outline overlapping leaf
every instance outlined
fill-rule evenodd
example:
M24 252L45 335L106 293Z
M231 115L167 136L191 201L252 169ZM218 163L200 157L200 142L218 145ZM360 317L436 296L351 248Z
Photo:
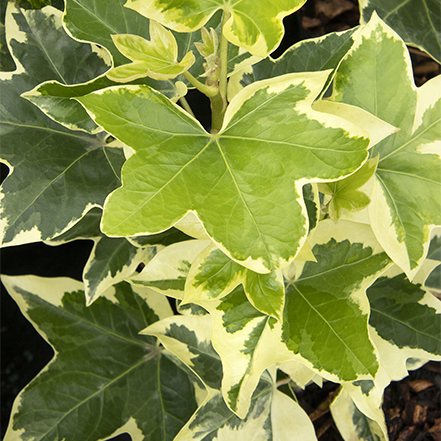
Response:
M191 32L202 27L219 8L229 15L224 31L226 38L232 43L246 49L254 55L265 57L277 47L283 36L283 28L282 19L302 6L305 0L285 0L275 3L268 0L260 0L256 1L246 0L232 4L228 1L222 0L195 0L187 1L184 7L180 1L172 0L165 2L158 0L128 0L126 6L149 18L157 21L167 27L179 32Z
M123 186L111 195L107 202L103 218L103 231L110 236L125 236L159 232L175 224L189 211L196 212L208 234L235 260L257 272L267 272L292 260L305 240L308 230L305 205L301 189L307 182L342 178L357 169L366 159L368 142L361 129L339 117L312 110L310 106L328 78L327 72L295 74L252 84L235 96L227 111L223 129L216 135L210 135L191 117L164 97L148 87L114 87L77 99L86 107L97 123L136 151L123 168Z
M412 278L417 271L427 251L432 226L441 224L440 174L441 104L441 76L436 77L417 90L414 84L411 71L411 62L405 46L401 39L375 15L357 36L357 43L343 61L337 73L334 94L335 100L361 107L401 130L388 137L371 149L371 158L379 157L369 214L372 227L380 243L392 259Z
M195 61L195 57L191 51L186 54L182 60L178 62L178 47L175 39L172 33L164 28L158 23L151 21L149 30L150 34L150 41L139 36L126 34L121 34L112 36L112 40L120 52L133 62L112 68L107 74L107 77L118 82L126 82L147 76L157 80L164 80L173 79L191 67Z
M44 80L53 79L67 83L88 80L89 64L95 67L98 56L90 45L76 42L67 36L61 28L60 12L50 6L42 10L26 11L17 9L10 3L7 20L8 42L18 67L14 73L2 73L2 93L1 114L2 136L2 160L12 168L12 174L3 182L2 216L2 235L3 244L13 245L47 239L62 233L79 220L92 206L101 206L109 192L120 185L119 174L124 158L122 150L108 147L104 135L91 136L83 133L70 131L53 122L20 95ZM81 57L81 62L76 66L76 59Z
M28 318L53 347L56 355L44 371L22 392L14 405L14 414L5 439L42 440L63 439L67 441L82 441L86 439L104 439L122 431L129 431L135 440L152 440L171 441L196 408L193 386L185 372L163 355L154 338L140 335L139 331L156 321L172 314L166 298L148 289L142 288L133 289L126 283L119 284L89 307L85 307L85 300L80 283L69 279L42 279L30 276L16 278L8 277L2 280Z
M441 12L438 0L409 0L402 2L397 2L394 0L361 0L359 4L360 8L362 21L368 22L373 12L376 11L381 18L398 33L405 42L413 46L416 46L425 51L441 64Z
M312 249L318 262L307 262L298 269L296 280L287 286L283 328L283 336L288 348L295 353L299 353L317 369L337 376L340 380L349 381L362 377L374 377L378 369L378 362L368 332L368 319L369 307L365 292L366 288L374 281L377 274L386 268L391 261L384 252L378 252L368 226L339 222L338 229L332 221L322 221L312 239L316 242Z
M266 374L258 385L252 399L250 410L244 419L240 419L228 409L220 394L216 394L207 402L202 405L187 424L176 437L175 441L188 441L193 440L200 441L209 439L228 440L238 440L252 439L256 441L317 441L315 431L311 421L304 410L294 401L276 389Z

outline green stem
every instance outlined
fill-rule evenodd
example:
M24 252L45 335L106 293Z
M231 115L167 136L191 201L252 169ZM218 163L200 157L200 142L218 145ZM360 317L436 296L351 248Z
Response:
M221 35L219 57L220 55L220 70L218 94L216 96L210 97L212 114L212 126L211 133L218 133L222 126L227 105L227 75L228 71L227 67L228 59L228 41L225 37L224 32L224 27L231 14L231 13L224 11L222 22L222 31Z
M218 87L214 86L208 86L204 84L199 81L191 74L187 71L183 72L184 77L197 89L208 97L211 98L217 95L218 95L219 91Z

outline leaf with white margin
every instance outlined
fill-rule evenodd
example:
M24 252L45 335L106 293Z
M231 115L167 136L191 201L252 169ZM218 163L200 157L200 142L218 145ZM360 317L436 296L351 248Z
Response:
M370 196L372 201L368 208L371 225L381 245L396 264L400 266L411 280L423 261L429 245L430 231L436 225L441 224L440 174L441 118L441 76L436 77L419 88L415 87L412 72L411 62L406 46L397 34L374 14L371 20L354 35L356 42L341 64L337 72L333 94L334 100L360 107L401 130L373 146L370 152L371 158L380 157L375 176L373 192Z
M222 395L229 408L241 418L245 417L249 409L251 397L264 370L278 362L282 362L294 358L282 342L281 335L281 323L255 309L248 300L242 286L238 286L231 293L220 299L201 296L197 301L192 297L191 302L198 304L210 313L213 331L212 342L214 348L221 358L224 372L222 383ZM186 297L183 303L187 303Z
M131 284L145 286L165 295L180 299L184 299L184 294L185 282L192 263L201 252L206 248L211 246L211 241L207 240L192 240L188 241L184 241L170 245L159 251L138 275L132 276L129 280Z
M384 277L377 280L367 291L368 296L371 307L371 314L369 322L381 338L401 348L421 349L430 354L441 356L441 316L439 312L441 308L441 302L432 295L420 289L420 285L411 284L403 273L392 278ZM426 297L434 302L436 307L429 306L423 302Z
M303 262L296 265L296 279L287 284L283 328L283 338L288 348L294 353L298 353L310 362L321 374L326 372L335 376L340 380L347 381L375 377L378 367L376 354L368 333L368 323L369 305L365 290L390 263L390 259L379 247L368 225L340 221L337 226L333 221L327 220L320 223L312 238L312 250L318 262Z
M167 318L159 321L141 331L141 334L150 335L157 337L167 350L171 352L190 368L201 380L207 388L220 390L222 377L222 366L220 358L213 348L211 341L212 331L210 316L205 316L176 316Z
M11 2L8 7L7 18L8 43L17 66L16 72L1 73L1 90L2 160L13 170L3 183L2 192L1 236L3 245L15 245L49 239L66 231L93 207L102 206L107 195L121 183L119 177L121 166L125 160L122 149L107 147L104 134L93 136L79 132L72 132L53 122L31 103L19 97L22 93L31 89L39 82L50 79L63 79L67 82L80 81L87 78L87 65L90 57L91 64L97 56L88 45L80 44L67 36L61 26L60 11L50 7L39 10L19 10ZM79 65L73 68L72 61L75 57L65 56L70 53L85 57Z
M282 20L286 16L296 11L304 4L306 0L280 0L276 3L269 0L244 0L233 4L225 0L187 0L184 5L178 0L169 0L165 3L160 0L128 0L125 6L138 12L148 18L157 21L163 25L178 32L192 32L204 26L213 14L220 9L228 16L223 32L228 41L247 50L254 55L261 57L265 57L277 47L281 41L284 33Z
M441 63L441 11L438 0L409 0L401 2L394 0L360 0L361 23L366 23L369 19L374 11L392 28L397 32L406 43L412 46L416 46L426 52L439 63Z
M63 439L67 441L82 441L86 439L105 439L122 428L133 431L134 440L152 440L171 441L196 408L193 387L187 374L164 355L153 337L139 335L140 331L153 322L171 315L172 311L165 297L145 288L132 289L127 283L118 284L87 309L81 283L66 278L44 279L33 276L18 277L3 277L3 282L26 316L54 348L55 356L49 364L20 394L14 404L12 420L4 440L44 440Z
M199 408L186 425L178 434L174 441L201 441L205 440L230 441L242 441L248 439L255 441L317 441L313 424L304 410L295 401L276 389L265 373L260 381L252 398L250 409L246 416L242 419L231 412L225 404L221 394L216 394Z
M330 406L331 413L335 423L341 435L345 441L359 440L360 441L388 441L387 429L384 431L385 426L384 421L384 415L382 412L384 428L383 429L377 421L370 418L360 411L354 402L346 389L342 388L339 394L335 399Z
M241 283L250 303L258 310L277 319L281 318L283 311L285 293L282 274L280 270L265 274L256 273L244 267L233 261L213 244L212 248L208 247L196 258L191 267L186 281L185 292L185 303L197 303L205 297L212 298L221 298L228 294Z
M308 229L305 203L302 196L302 187L309 182L337 180L354 172L367 158L368 138L363 130L339 117L313 110L311 106L327 79L329 72L294 74L251 84L234 97L227 110L223 127L218 134L209 135L197 121L157 92L147 87L114 87L93 93L79 99L97 123L136 152L126 163L123 172L123 186L114 192L107 200L102 223L103 232L110 236L127 236L156 233L174 225L189 211L196 212L209 236L232 258L253 271L265 273L291 262L305 241Z
M112 69L106 74L109 79L119 82L127 82L147 76L156 80L166 80L174 78L186 71L194 64L195 60L194 54L190 51L178 63L178 48L176 40L172 33L154 21L150 21L150 41L136 35L126 34L111 35L113 42L119 51L133 63L118 66Z
M430 273L427 277L424 282L425 287L436 291L441 292L441 264L438 264ZM441 236L436 236L431 240L428 252L427 259L433 260L438 262L441 261Z

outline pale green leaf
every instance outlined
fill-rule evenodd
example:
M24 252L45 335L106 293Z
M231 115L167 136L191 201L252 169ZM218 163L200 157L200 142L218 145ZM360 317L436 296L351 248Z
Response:
M335 400L331 404L330 409L335 423L344 440L349 441L356 439L360 441L388 441L387 430L385 433L378 422L368 417L360 411L352 399L349 393L343 388ZM384 413L383 418L384 421Z
M158 0L128 0L125 6L178 32L192 32L204 26L213 14L218 10L223 10L229 17L225 25L224 34L231 43L244 48L254 55L265 57L277 47L281 40L284 32L282 18L298 10L304 4L305 0L282 0L275 3L268 0L260 0L256 1L246 0L232 4L225 0L192 0L185 2L185 8L179 0L170 0L165 3Z
M146 286L151 288L163 294L183 300L186 279L192 263L203 250L211 245L211 242L206 240L192 240L177 243L170 245L159 251L155 257L149 262L140 274L132 276L130 279L131 284Z
M441 223L440 175L441 117L441 76L436 77L417 90L413 81L410 57L402 40L374 14L369 23L354 35L356 43L342 62L337 73L333 95L335 100L358 106L400 129L397 133L393 134L377 144L370 150L372 158L379 157L370 204L368 208L372 227L380 243L391 258L412 278L418 270L427 251L431 228Z
M397 32L406 43L419 48L426 52L441 64L441 11L438 0L409 0L398 2L395 0L361 0L359 4L361 13L361 22L367 23L374 11L390 26Z
M211 327L211 320L209 316L174 316L157 322L142 331L142 334L151 335L157 337L167 350L171 352L190 368L203 382L206 387L219 390L221 386L222 374L222 367L219 355L214 351L211 341L212 328Z
M198 303L206 297L211 298L221 298L230 293L238 284L242 284L248 299L253 306L263 313L279 319L282 314L284 302L284 290L283 279L280 271L276 271L266 274L261 274L253 272L233 261L220 250L214 246L207 247L196 259L193 263L187 278L185 290L185 301Z
M377 162L377 158L369 160L358 170L350 176L334 183L324 184L319 184L319 189L323 194L330 195L331 199L327 204L328 211L330 218L336 221L340 218L343 210L353 211L365 208L371 202L366 193L359 190L372 176L376 170Z
M368 142L363 131L354 125L338 117L312 110L310 106L328 78L328 72L293 74L263 82L253 83L236 95L227 110L224 125L220 133L213 135L208 134L199 123L160 94L147 87L114 87L77 99L86 107L97 123L137 152L125 164L123 184L107 201L103 219L103 231L110 236L128 236L162 231L175 224L190 210L196 212L208 234L233 259L255 271L264 273L286 264L294 258L305 240L308 230L306 211L301 189L308 182L339 179L355 171L366 159ZM275 225L268 217L279 219Z
M115 286L106 296L87 308L80 283L67 279L43 279L32 276L16 277L6 277L2 280L27 317L53 347L56 355L47 367L21 392L14 405L12 421L4 440L66 440L105 439L121 429L130 430L134 440L152 440L171 441L196 408L193 386L186 373L163 355L154 338L140 335L139 331L160 318L172 314L166 298L148 289L132 289L126 282ZM150 303L155 304L155 308L151 308ZM158 307L162 312L157 314Z
M322 221L313 237L316 242L312 249L317 261L303 263L298 267L296 281L291 281L286 289L286 296L283 329L283 336L288 348L295 353L299 353L313 365L320 373L327 372L344 381L355 380L360 377L374 377L378 369L378 362L368 334L368 319L369 307L365 293L366 288L374 281L377 274L383 271L391 261L384 252L375 252L368 239L363 241L363 229L370 229L362 225L355 227L352 236L356 235L359 229L358 240L342 240L341 236L351 233L351 226L340 225L336 226L332 221Z
M91 136L80 132L72 132L53 122L31 103L19 97L22 93L31 89L39 82L50 79L64 80L69 83L86 79L88 58L93 63L96 55L87 44L80 44L67 36L61 26L60 12L50 7L39 10L20 11L10 2L7 19L8 39L17 67L15 72L2 74L1 92L2 160L10 167L12 172L3 183L2 194L1 233L3 244L12 245L45 240L60 234L67 230L80 219L94 206L102 206L107 195L120 184L119 175L124 159L122 150L108 147L104 135ZM65 57L66 53L85 56L79 67L72 64L76 58Z
M207 402L202 405L187 424L176 437L175 441L200 441L217 440L240 441L251 439L255 441L317 441L312 423L305 411L294 401L273 387L265 375L258 385L252 399L250 410L244 419L240 419L228 409L220 394L216 394Z
M133 62L130 64L126 64L113 68L107 73L107 77L113 81L122 82L126 82L147 76L157 80L166 80L174 78L186 71L194 64L195 58L192 52L188 52L180 62L178 62L178 47L173 34L154 21L150 21L150 41L139 36L127 34L112 35L112 39L115 45L122 54Z

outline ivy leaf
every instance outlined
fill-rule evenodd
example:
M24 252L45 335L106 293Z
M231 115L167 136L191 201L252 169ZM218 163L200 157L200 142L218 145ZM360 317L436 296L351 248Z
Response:
M370 325L374 327L381 338L392 343L400 348L412 348L422 350L428 353L441 356L441 338L439 332L441 325L441 316L436 309L422 302L426 293L417 285L410 283L403 274L391 278L386 277L378 279L367 291L371 307ZM440 302L434 298L435 302Z
M335 423L339 431L343 438L348 440L354 437L358 440L363 441L387 441L389 438L387 434L387 429L384 431L382 426L386 427L384 421L384 414L382 413L383 424L379 424L375 419L371 419L359 410L348 391L343 388L335 400L331 404L330 409Z
M113 35L112 39L115 45L120 52L133 62L130 64L126 64L113 68L107 73L107 77L114 81L121 82L126 82L147 76L157 80L164 80L173 79L185 71L187 71L196 60L192 52L188 52L180 62L177 61L178 55L178 49L176 41L172 33L154 21L150 21L150 41L139 36L126 34Z
M225 37L236 46L242 47L254 55L261 57L265 57L279 45L284 33L282 18L298 10L306 1L300 0L291 1L285 0L275 3L268 0L261 0L257 1L246 0L232 4L224 0L202 0L187 2L184 8L179 0L172 0L164 3L159 0L128 0L125 6L178 32L192 32L204 26L212 15L218 10L222 9L226 13L231 15L225 25Z
M53 122L28 101L20 98L22 93L31 89L40 82L51 78L70 82L81 81L86 78L88 60L93 64L97 56L89 45L76 42L66 35L60 25L60 12L48 6L42 10L18 10L10 2L7 19L8 39L17 67L15 72L1 74L1 88L2 160L13 170L2 185L3 198L2 204L0 236L4 245L15 245L49 239L66 231L94 206L102 206L107 195L120 184L119 175L124 159L122 149L110 148L105 141L106 135L91 136L80 132L72 132ZM71 57L63 57L72 51L85 60L73 70Z
M336 221L340 218L343 210L351 211L365 208L370 202L370 198L363 192L359 190L373 175L377 166L377 158L369 160L358 170L350 176L334 183L323 184L319 184L319 189L323 194L332 196L327 205L330 218Z
M406 43L419 48L426 52L439 63L441 63L441 12L437 0L409 0L398 4L393 0L361 0L359 4L360 6L361 18L363 23L368 22L374 10L381 18L392 28L397 32Z
M424 283L425 287L436 290L441 291L441 264L437 265L430 273L426 279ZM427 258L432 260L441 261L441 236L435 236L431 241L428 253Z
M364 291L389 264L390 260L384 252L376 252L375 241L367 225L347 223L340 221L337 228L333 221L321 221L313 237L315 244L312 249L317 261L303 263L297 270L297 278L286 287L286 295L283 328L283 336L288 349L308 360L320 373L327 372L341 381L352 381L361 378L375 377L378 367L378 363L373 346L368 333L368 321L369 305Z
M203 250L211 245L211 242L206 240L191 240L173 244L159 251L147 264L140 274L132 276L130 279L131 284L145 286L155 290L160 293L182 300L184 296L185 282L192 263Z
M293 400L275 388L266 374L258 385L252 399L250 410L243 420L238 417L229 410L222 398L221 394L216 394L207 402L203 404L177 436L175 441L188 441L192 440L199 441L210 439L240 440L251 439L258 441L317 441L313 424L304 410Z
M341 32L334 32L320 37L303 40L293 45L278 58L275 60L269 56L253 66L253 73L251 77L247 76L248 81L252 78L253 81L276 77L287 73L300 72L310 72L331 69L335 69L354 42L353 35L357 28Z
M439 151L441 135L441 76L436 77L418 89L414 86L410 58L402 40L374 14L371 20L357 35L357 43L342 62L337 73L333 95L335 100L358 106L400 129L373 147L370 152L372 158L379 157L370 204L368 208L370 221L378 240L388 254L406 273L411 280L423 261L429 245L430 232L435 225L441 224L440 173L440 158Z
M187 278L185 290L185 301L199 303L204 297L215 298L222 298L234 289L237 285L242 284L248 299L253 306L258 310L277 319L281 318L284 304L284 291L283 278L280 270L265 274L259 274L247 269L233 261L216 247L212 246L205 249L196 259L193 263Z
M293 74L252 84L235 96L227 110L224 125L220 133L209 135L197 121L161 95L146 86L109 88L78 99L87 109L96 122L136 152L126 163L123 173L123 186L114 192L107 201L102 224L104 233L110 236L127 236L156 233L174 225L189 211L196 212L209 236L232 258L253 271L264 273L285 265L293 259L306 239L308 224L301 188L308 182L339 179L355 171L366 159L368 142L363 131L345 120L335 116L312 110L310 106L328 78L328 72ZM276 225L269 221L268 214L279 220Z
M5 277L3 281L8 290L20 306L22 311L53 347L56 355L50 363L22 392L14 404L13 417L5 439L14 439L19 436L23 440L38 439L42 440L61 439L68 441L91 439L105 439L118 433L129 432L135 440L152 440L171 441L196 409L193 386L187 374L165 356L152 337L139 335L139 331L161 318L172 314L166 298L150 290L139 288L134 290L126 283L118 284L89 307L85 308L85 300L80 283L69 279L43 279L32 276L19 277Z
M166 318L155 323L142 331L142 334L151 335L157 337L167 350L171 352L190 368L201 380L205 386L212 389L219 390L221 386L222 374L222 365L219 356L213 348L211 341L211 336L212 330L210 317L207 315L203 316L177 316Z

